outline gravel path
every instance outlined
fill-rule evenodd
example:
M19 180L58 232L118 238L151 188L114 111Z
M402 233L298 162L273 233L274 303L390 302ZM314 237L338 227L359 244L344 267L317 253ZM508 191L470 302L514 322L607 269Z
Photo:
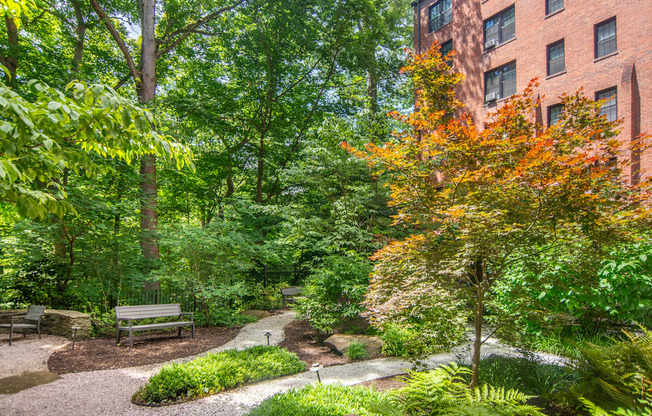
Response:
M19 375L27 371L31 372L48 370L48 359L53 352L68 345L70 341L62 337L47 335L42 335L41 341L35 334L30 334L30 338L22 339L22 335L18 334L14 334L14 341L12 346L8 345L9 334L2 334L0 337L0 378L9 377L15 375Z
M308 372L246 386L199 400L172 406L158 407L142 407L131 404L131 396L150 376L161 368L162 364L141 367L71 374L64 375L62 379L49 384L35 387L13 395L0 395L0 413L4 416L24 415L35 416L81 415L175 415L244 416L252 407L275 394L316 382L316 374ZM339 383L349 385L403 373L412 366L411 362L396 358L384 358L324 368L319 372L323 383ZM200 355L231 348L241 349L266 343L265 331L273 332L269 344L276 345L284 339L283 326L295 319L293 313L285 313L260 320L243 328L235 339L224 345ZM471 347L468 343L447 353L433 355L422 362L430 368L461 359L469 359ZM483 347L483 354L518 355L515 350L490 342ZM556 361L554 356L541 356L548 361ZM177 361L186 361L195 357L188 357Z

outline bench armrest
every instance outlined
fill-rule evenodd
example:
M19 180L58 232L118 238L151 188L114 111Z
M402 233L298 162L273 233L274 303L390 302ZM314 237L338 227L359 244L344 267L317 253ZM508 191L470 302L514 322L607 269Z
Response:
M22 320L24 319L26 315L13 315L15 316L11 316L11 322L13 325L14 321L15 320Z

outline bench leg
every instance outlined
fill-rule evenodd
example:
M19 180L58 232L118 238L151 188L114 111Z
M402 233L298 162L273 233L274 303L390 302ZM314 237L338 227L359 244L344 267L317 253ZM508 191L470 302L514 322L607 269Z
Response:
M117 329L116 332L116 344L119 344L120 343L121 333L120 329Z
M130 328L129 333L129 349L131 350L133 347L133 332Z
M196 337L195 336L195 325L193 321L192 328L192 338Z
M182 328L180 327L178 327L178 337L181 337Z
M12 344L13 327L13 321L10 327L10 329L9 346L13 345Z
M23 329L22 334L23 332L23 337L26 338L26 329Z
M37 330L38 334L40 340L41 338L41 334L40 323L40 319L37 326Z

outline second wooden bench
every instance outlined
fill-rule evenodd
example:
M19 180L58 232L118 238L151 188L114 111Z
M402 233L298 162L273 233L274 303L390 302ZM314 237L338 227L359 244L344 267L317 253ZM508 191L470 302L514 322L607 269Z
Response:
M120 336L122 331L129 332L129 348L133 349L133 333L137 331L142 331L172 328L178 327L178 336L181 337L181 327L192 326L192 339L195 335L195 326L193 313L182 313L179 304L160 304L156 305L119 306L115 307L117 325L117 331L116 335L118 345L120 342ZM179 321L175 321L138 325L133 325L133 320L160 318L162 317L178 317ZM187 316L191 316L189 320L183 320L183 316ZM121 323L124 321L128 321L126 327Z

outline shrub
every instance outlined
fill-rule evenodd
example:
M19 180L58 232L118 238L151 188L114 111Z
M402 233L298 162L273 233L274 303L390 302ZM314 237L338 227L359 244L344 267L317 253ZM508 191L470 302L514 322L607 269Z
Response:
M370 409L384 416L406 415L411 416L458 416L462 415L513 416L544 416L537 408L523 403L530 397L515 389L497 388L487 384L472 389L468 387L466 381L471 373L470 369L452 363L427 372L412 373L407 377L408 385L392 393L390 400L378 405L372 405Z
M293 390L289 392L276 395L262 403L251 411L247 416L342 416L352 414L363 416L373 416L368 407L386 396L382 393L361 387L347 387L339 385L325 385L320 383L311 385L299 390Z
M369 353L367 352L365 344L362 342L357 340L353 340L345 350L345 354L349 359L354 360L360 360L369 358Z
M301 372L305 370L305 365L295 354L274 346L257 346L242 351L234 350L229 350L201 357L185 363L168 365L162 368L160 372L150 378L148 383L134 394L133 402L146 404L178 402L193 397L208 395L243 384L284 376Z
M401 323L387 323L383 325L380 336L384 343L382 352L386 355L390 356L409 357L418 357L439 352L451 347L457 342L461 335L457 325L450 320L450 325L439 325L434 321L425 321L419 322L407 320Z
M364 308L361 304L367 291L369 283L369 274L372 268L368 260L353 253L344 256L336 255L325 258L321 267L316 270L305 287L303 293L305 298L299 299L295 306L295 310L303 317L308 320L309 324L324 338L326 334L332 333L336 329L344 329L357 321Z

